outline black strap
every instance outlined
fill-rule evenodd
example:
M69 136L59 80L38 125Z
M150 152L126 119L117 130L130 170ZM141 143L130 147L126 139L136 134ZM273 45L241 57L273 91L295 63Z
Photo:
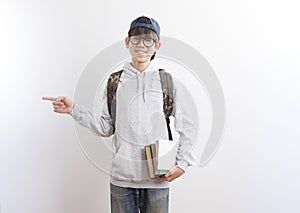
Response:
M170 120L168 116L166 119L168 133L168 136L170 141L173 141L172 132L171 131L170 124Z

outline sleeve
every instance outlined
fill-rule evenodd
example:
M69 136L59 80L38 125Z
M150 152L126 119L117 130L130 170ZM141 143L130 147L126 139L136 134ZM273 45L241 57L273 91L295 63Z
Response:
M174 87L174 91L173 96L174 102L172 114L174 117L174 127L175 131L179 133L179 144L177 153L176 158L176 165L180 168L186 171L188 166L196 165L196 159L195 155L193 151L195 144L195 130L193 121L191 117L190 112L185 101L182 85L177 81L173 77Z
M99 114L95 114L85 107L80 105L74 104L74 106L71 112L69 113L74 119L77 122L81 125L88 128L91 132L99 136L104 137L108 137L112 135L113 133L113 129L112 120L108 110L107 99L107 91L106 87L104 88L101 106L101 113Z

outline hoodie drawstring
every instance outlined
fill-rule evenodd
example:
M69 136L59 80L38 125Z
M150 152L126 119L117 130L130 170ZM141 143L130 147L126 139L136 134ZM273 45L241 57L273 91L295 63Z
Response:
M145 85L147 82L145 78L146 78L145 75L144 71L143 73L137 74L137 91L139 95L141 91L142 93L143 101L146 102L146 85ZM141 84L142 86L142 92L141 89ZM142 83L140 82L143 81Z
M146 82L148 81L145 80L146 76L145 78L146 73L142 73L143 75L143 99L145 104L146 100L146 90L145 92L146 88Z

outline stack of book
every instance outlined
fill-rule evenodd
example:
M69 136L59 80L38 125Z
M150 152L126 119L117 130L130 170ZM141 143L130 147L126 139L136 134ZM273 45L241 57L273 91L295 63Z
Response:
M148 146L145 146L146 157L148 166L149 174L151 178L160 177L166 174L169 170L171 168L175 165L176 153L177 153L176 144L174 141L164 140L160 140L155 143Z

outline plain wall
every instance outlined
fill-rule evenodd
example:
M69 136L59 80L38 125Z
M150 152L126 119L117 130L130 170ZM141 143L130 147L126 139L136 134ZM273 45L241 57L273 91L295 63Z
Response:
M162 35L173 37L183 41L197 49L209 62L219 79L224 91L226 104L226 127L221 146L212 160L204 167L193 167L182 177L172 183L171 194L171 212L240 213L295 213L300 211L299 203L300 189L299 179L300 169L298 163L300 159L299 130L300 114L299 57L300 53L299 8L298 1L261 0L245 1L238 0L182 1L114 1L28 0L24 1L10 0L0 2L0 68L1 72L0 85L1 104L0 165L0 213L68 213L86 213L109 212L109 176L97 168L87 159L78 144L71 117L53 113L49 103L41 101L41 97L47 95L55 96L64 95L73 96L77 81L81 73L90 60L103 49L125 37L131 20L142 14L157 18L162 28Z

